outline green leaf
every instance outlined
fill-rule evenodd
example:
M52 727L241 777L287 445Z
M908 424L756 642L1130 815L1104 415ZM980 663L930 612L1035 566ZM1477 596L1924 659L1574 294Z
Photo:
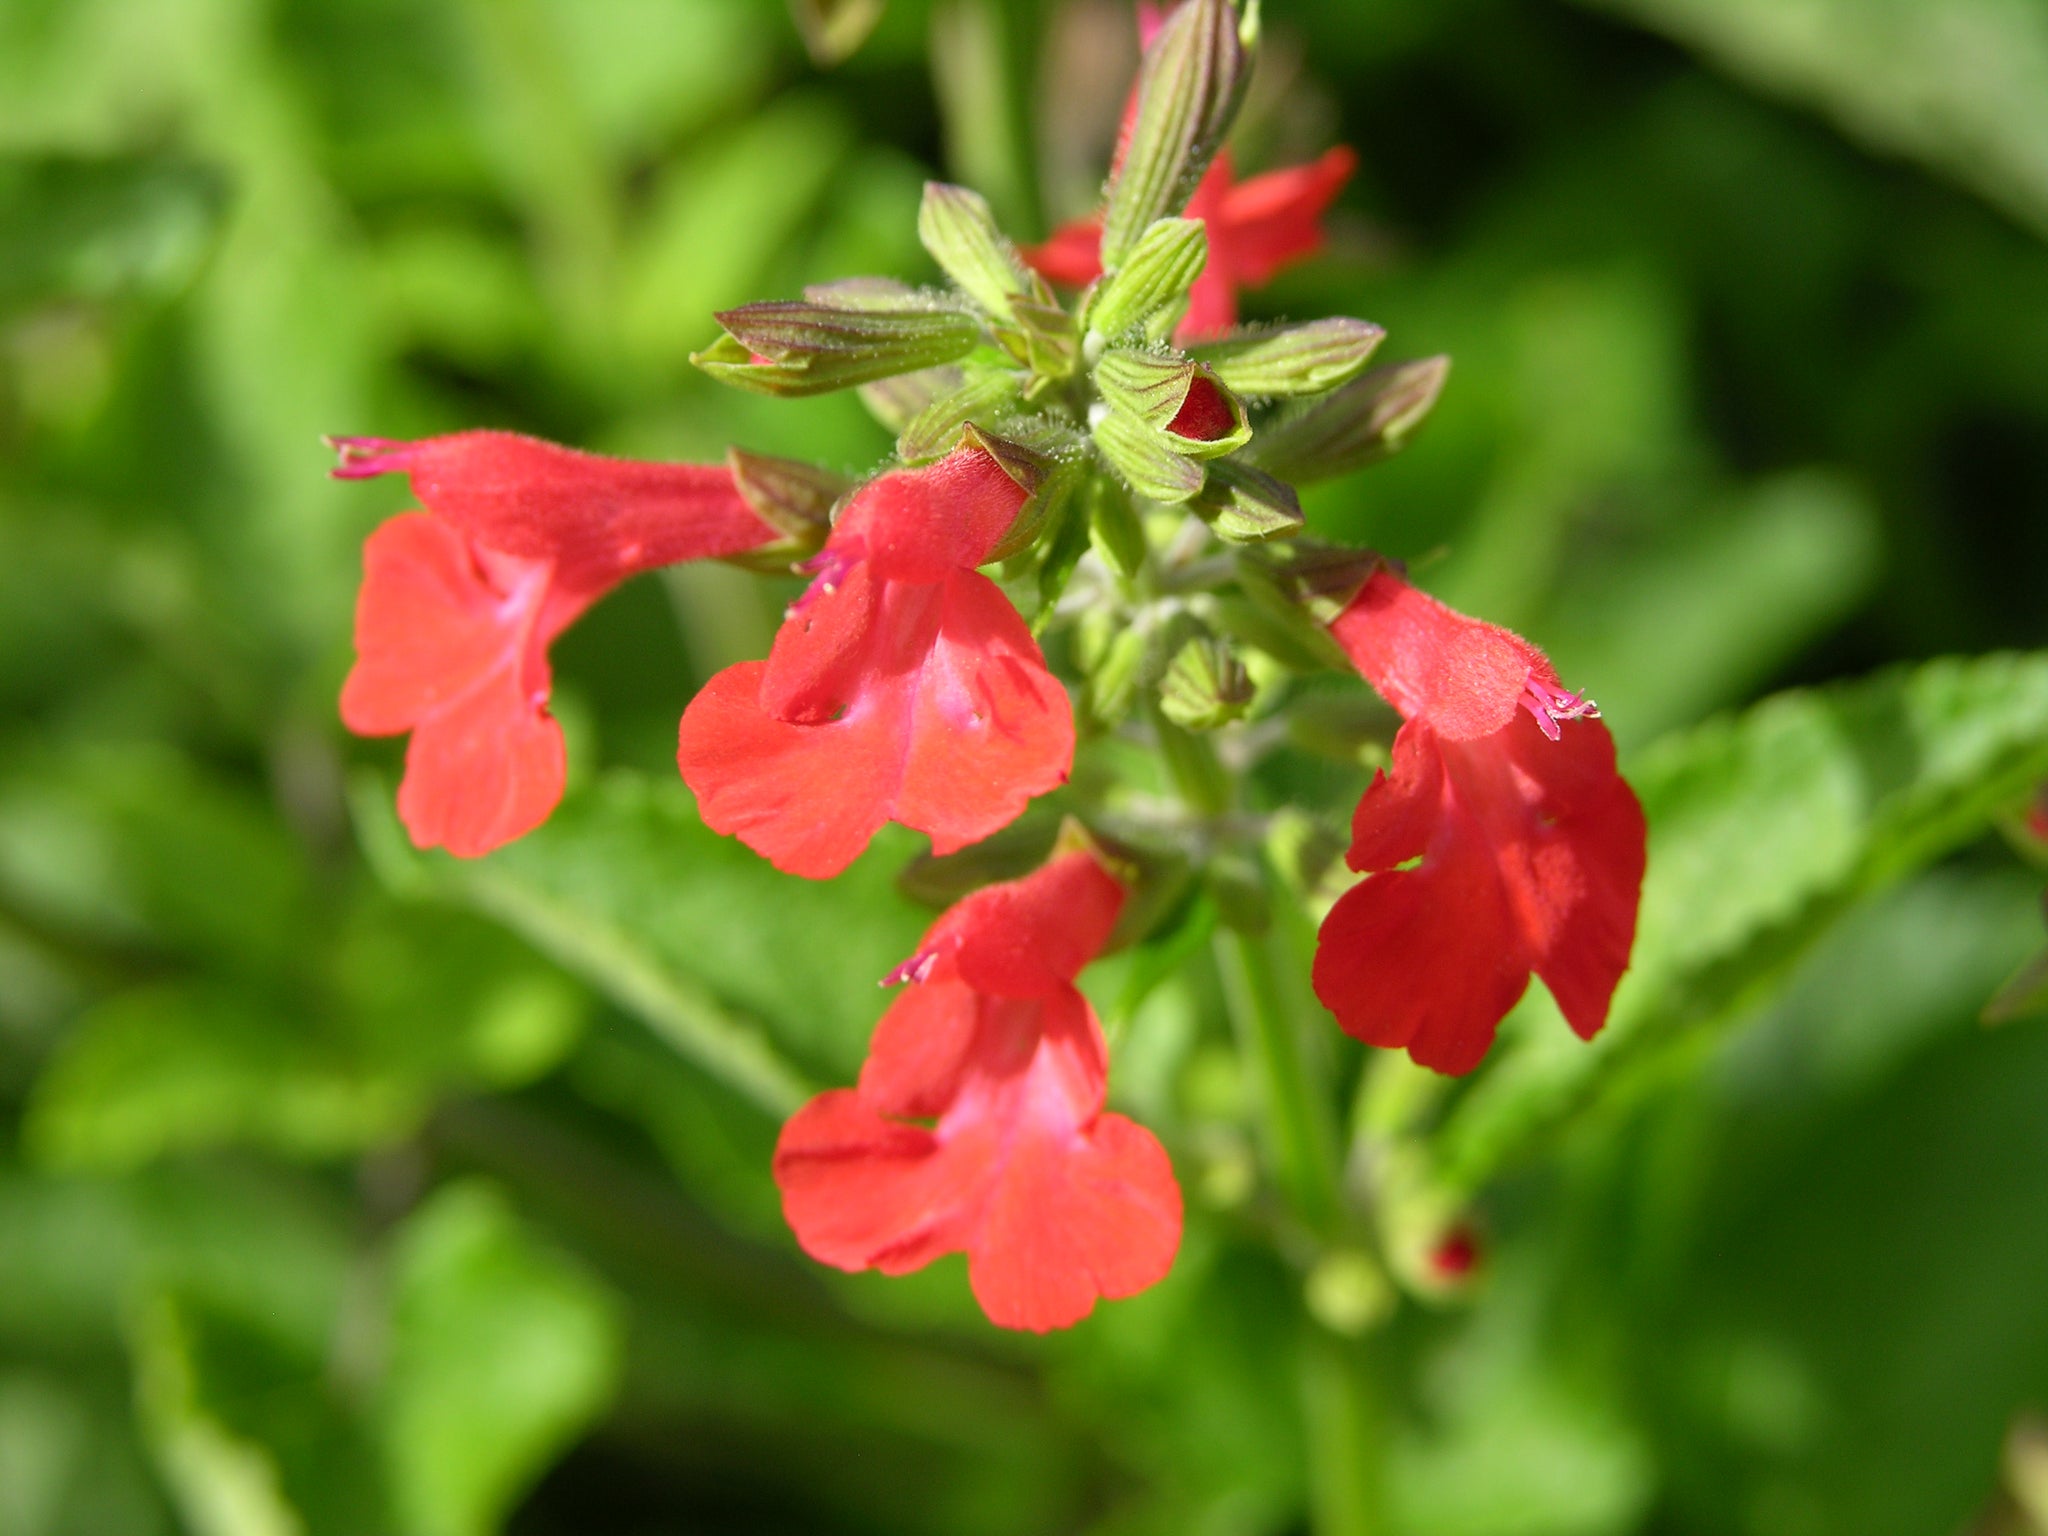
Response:
M409 1536L491 1536L537 1474L600 1415L616 1387L623 1339L612 1297L566 1259L536 1244L498 1195L474 1183L445 1189L406 1222L393 1253L390 1356L379 1412L380 1440L394 1506Z
M1649 862L1635 950L1604 1030L1589 1046L1572 1037L1545 998L1524 1003L1486 1072L1443 1125L1437 1147L1446 1175L1458 1187L1473 1188L1592 1100L1635 1092L1744 1013L1852 906L1984 831L2002 811L2048 774L2048 653L1939 661L1838 688L1782 694L1733 719L1716 720L1645 755L1629 773L1650 818Z
M189 1526L201 1536L380 1536L391 1529L369 1447L328 1389L327 1361L277 1332L269 1320L172 1292L157 1292L139 1309L131 1324L140 1414L159 1465Z
M174 1151L249 1142L297 1156L320 1157L351 1151L396 1135L412 1124L426 1107L420 1081L349 1060L331 1041L318 1039L298 1021L282 1021L233 991L188 985L125 992L82 1018L37 1082L24 1138L40 1161L64 1169L127 1169Z
M641 1019L701 1067L777 1116L791 1112L812 1090L799 1061L845 1081L854 1075L883 1002L877 981L914 948L929 918L894 892L891 866L903 845L890 837L829 885L782 875L742 845L704 828L683 785L617 772L568 799L543 828L483 860L463 861L411 853L391 817L387 788L367 783L356 797L359 824L374 843L387 881L452 897L493 916Z
M1970 187L2044 234L2048 229L2048 20L2037 6L2005 0L1941 0L1937 5L1896 0L1677 0L1584 0L1598 9L1619 13L1696 48L1760 88L1817 107L1854 138L1881 150L1907 154Z
M62 300L113 300L133 295L170 296L192 279L211 243L228 199L225 180L213 169L168 159L49 158L0 159L0 315L31 304Z

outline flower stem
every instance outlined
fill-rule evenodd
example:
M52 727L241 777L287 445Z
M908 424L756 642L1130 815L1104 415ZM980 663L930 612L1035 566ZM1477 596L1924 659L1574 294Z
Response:
M1256 1075L1264 1113L1265 1135L1277 1182L1298 1216L1317 1233L1327 1233L1335 1222L1339 1207L1334 1137L1327 1108L1316 1094L1304 1053L1296 1013L1287 1006L1270 952L1270 935L1220 930L1215 943L1226 1001L1241 1047Z
M1381 1446L1386 1435L1367 1346L1335 1335L1309 1321L1305 1326L1302 1363L1305 1419L1309 1440L1310 1529L1318 1536L1384 1536Z

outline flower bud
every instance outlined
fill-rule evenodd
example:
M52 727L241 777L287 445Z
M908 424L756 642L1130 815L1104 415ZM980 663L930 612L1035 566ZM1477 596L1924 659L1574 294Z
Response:
M1203 487L1191 505L1221 539L1238 543L1257 542L1298 532L1305 522L1294 488L1257 469L1229 459L1214 463Z
M969 189L938 182L926 182L916 228L921 243L949 278L989 315L1006 320L1013 318L1012 303L1020 297L1047 304L1051 297L1042 280L1025 267L1014 246L998 228L987 200Z
M1134 492L1154 502L1169 504L1183 503L1202 488L1206 467L1198 460L1176 452L1163 434L1130 414L1100 402L1091 414L1091 438L1113 469Z
M1441 356L1372 370L1324 397L1297 407L1260 426L1257 445L1249 455L1264 469L1298 485L1341 475L1384 459L1400 449L1433 408L1449 371L1449 358Z
M1127 497L1112 485L1104 485L1090 501L1088 531L1090 545L1113 573L1127 581L1138 576L1150 552L1141 519Z
M937 459L955 447L962 428L971 421L991 419L1015 401L1023 384L1019 374L998 370L969 379L958 388L931 401L903 429L897 441L897 455L905 464L917 464Z
M966 381L966 371L958 365L947 365L894 376L859 386L856 393L862 404L876 421L892 434L901 433L918 414L938 399L963 387Z
M760 455L735 447L728 449L727 463L739 494L763 521L783 534L790 544L771 546L769 552L782 559L798 559L822 543L835 505L852 487L852 481L829 470L796 460Z
M1304 1285L1304 1300L1309 1313L1326 1328L1345 1338L1359 1338L1391 1316L1398 1298L1382 1267L1362 1248L1341 1248L1324 1255L1309 1272Z
M1218 382L1210 368L1180 356L1113 348L1096 364L1094 377L1100 395L1114 410L1126 413L1162 435L1171 451L1191 458L1219 458L1245 444L1251 435L1241 402Z
M1185 642L1173 656L1159 685L1161 711L1170 721L1189 731L1207 731L1242 717L1255 695L1251 679L1226 640L1212 635L1200 635Z
M1231 0L1186 0L1165 23L1147 53L1139 81L1137 103L1125 152L1110 183L1103 219L1101 259L1105 272L1121 268L1145 231L1159 218L1181 211L1225 138L1249 78L1251 59Z
M1192 356L1210 365L1219 380L1238 395L1256 397L1296 397L1322 394L1356 377L1385 336L1383 328L1369 322L1339 317L1268 331L1245 334L1192 348Z
M1071 378L1078 369L1082 355L1081 340L1072 317L1056 303L1019 299L1011 303L1015 338L1021 349L1021 358L1033 376L1026 395L1034 400L1047 388Z
M981 341L981 326L973 314L918 296L860 299L841 292L832 304L810 300L752 304L717 315L727 333L691 361L719 380L776 396L801 396L831 391L956 361Z
M1115 337L1144 324L1162 311L1182 306L1209 258L1205 227L1200 219L1172 218L1158 220L1147 228L1121 267L1101 280L1092 291L1082 316L1086 328L1106 337Z

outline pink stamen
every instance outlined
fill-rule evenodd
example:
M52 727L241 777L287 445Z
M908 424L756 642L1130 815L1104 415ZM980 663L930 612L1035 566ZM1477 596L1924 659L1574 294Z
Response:
M813 576L812 584L785 610L785 618L794 617L818 598L831 595L858 559L849 554L826 547L811 559L792 567L795 571Z
M369 478L402 469L404 452L411 445L402 441L372 437L330 436L323 440L339 454L339 463L330 473L332 478L347 479Z
M1532 673L1526 681L1523 695L1518 702L1533 715L1545 736L1553 742L1561 739L1560 722L1585 718L1600 718L1600 709L1593 700L1564 689Z
M879 984L886 987L908 983L923 983L929 978L938 958L937 951L924 951L908 958L881 980Z

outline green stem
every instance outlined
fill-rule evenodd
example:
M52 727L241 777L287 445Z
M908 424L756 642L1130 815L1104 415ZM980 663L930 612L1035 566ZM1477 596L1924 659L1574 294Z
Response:
M1338 1337L1310 1322L1305 1325L1302 1361L1305 1417L1309 1439L1310 1526L1316 1536L1385 1536L1381 1449L1386 1431L1366 1345Z
M1315 1231L1327 1233L1337 1218L1339 1203L1334 1137L1327 1108L1316 1092L1303 1050L1296 1012L1288 1007L1275 970L1267 936L1224 930L1217 933L1217 958L1227 1005L1242 1051L1256 1073L1264 1116L1265 1135L1277 1180L1296 1213Z

